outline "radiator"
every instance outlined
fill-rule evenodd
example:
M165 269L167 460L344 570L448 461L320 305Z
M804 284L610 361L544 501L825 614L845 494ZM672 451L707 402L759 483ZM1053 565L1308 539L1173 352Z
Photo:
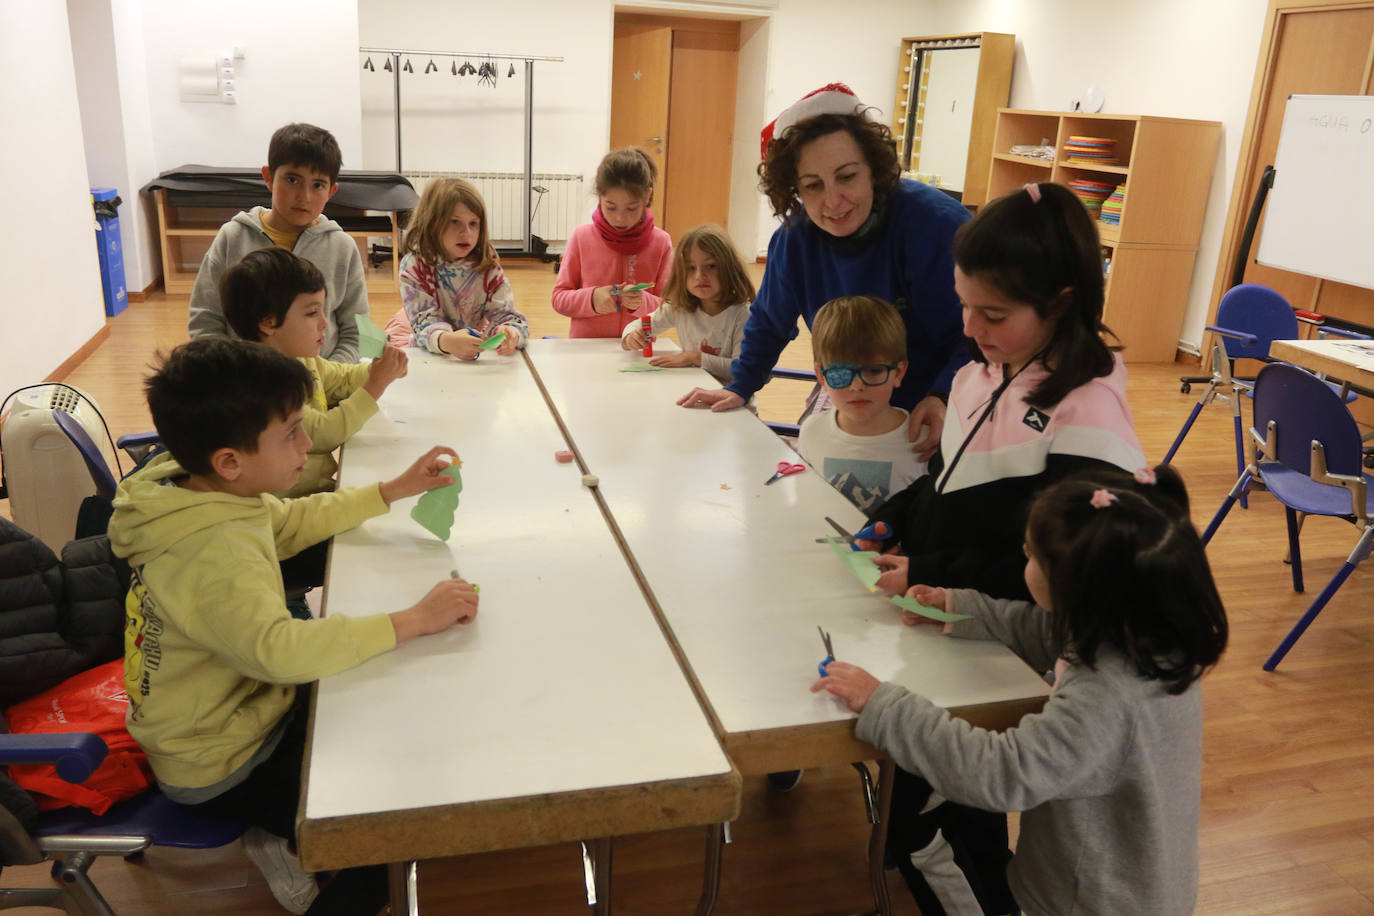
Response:
M504 247L522 240L524 174L508 172L474 172L406 171L404 175L421 195L428 180L443 178L463 178L474 184L485 202L489 224L489 236L493 244ZM565 242L575 227L591 218L592 201L583 195L583 175L534 173L532 182L531 207L533 211L533 233L548 242ZM539 193L537 188L545 188L545 193Z

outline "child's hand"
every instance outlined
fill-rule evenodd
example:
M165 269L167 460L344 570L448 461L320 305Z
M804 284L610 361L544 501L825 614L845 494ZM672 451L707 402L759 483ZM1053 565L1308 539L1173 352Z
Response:
M450 477L439 473L451 464L458 462L458 455L454 450L446 446L435 446L422 456L400 475L392 480L380 484L380 491L383 499L389 505L400 499L425 492L438 487L452 485L455 481ZM442 456L450 456L453 461L445 461Z
M950 603L946 589L920 585L914 585L906 592L906 596L913 599L926 606L941 611L950 611ZM943 625L942 622L902 609L902 622L909 626L928 624Z
M874 564L884 571L876 582L876 586L886 595L890 597L904 593L907 589L907 576L909 564L909 557L888 554L881 554L874 558Z
M482 340L470 334L465 330L459 331L442 332L439 339L439 346L446 353L459 359L468 361L475 360L480 354L479 346Z
M645 344L645 336L641 328L636 328L622 339L622 348L626 350L642 350Z
M887 547L887 541L890 540L891 530L886 522L877 522L874 526L875 533L885 536L883 540L877 540L862 538L855 538L854 544L862 551L870 551L882 553L891 548Z
M397 379L404 377L408 371L408 358L404 351L388 344L380 357L374 359L370 365L368 379L362 387L376 400L380 398L390 384Z
M617 305L614 297L611 292L614 286L594 287L592 298L592 308L599 314L608 314L617 311Z
M492 336L498 333L504 335L503 342L497 347L497 355L504 356L510 355L516 351L520 337L518 329L508 325L499 327Z
M946 405L940 398L929 395L916 404L909 416L908 439L913 443L912 450L920 461L929 461L938 450L945 419Z
M833 660L827 667L827 676L815 681L810 687L811 692L826 691L840 698L853 712L861 712L881 682L863 669L853 665Z
M624 311L635 311L641 308L644 304L644 300L645 290L633 290L621 292L621 306Z
M438 583L418 602L410 608L390 615L398 644L419 636L440 632L457 623L470 623L477 614L479 599L472 585L461 579L448 579Z
M701 363L701 351L691 351L684 351L674 354L655 357L650 360L651 365L668 368L699 367Z

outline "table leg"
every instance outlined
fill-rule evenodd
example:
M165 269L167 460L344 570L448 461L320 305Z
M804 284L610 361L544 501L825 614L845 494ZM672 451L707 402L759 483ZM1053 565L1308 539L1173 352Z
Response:
M710 916L718 895L723 857L723 848L726 843L727 824L710 824L706 829L706 846L702 891L694 916Z
M390 916L418 916L417 871L417 862L413 861L388 864L390 896Z
M876 911L881 916L890 916L891 906L884 869L885 846L888 820L892 799L895 774L895 762L890 757L880 762L878 781L877 815L870 837L868 852L869 875Z

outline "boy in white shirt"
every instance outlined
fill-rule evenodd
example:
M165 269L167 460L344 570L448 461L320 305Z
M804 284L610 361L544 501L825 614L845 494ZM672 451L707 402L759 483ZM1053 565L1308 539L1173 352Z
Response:
M867 514L926 473L926 463L917 459L907 435L908 412L889 403L907 370L905 325L893 306L878 298L863 296L834 298L819 310L811 327L816 376L835 408L810 416L800 428L798 452L837 489Z

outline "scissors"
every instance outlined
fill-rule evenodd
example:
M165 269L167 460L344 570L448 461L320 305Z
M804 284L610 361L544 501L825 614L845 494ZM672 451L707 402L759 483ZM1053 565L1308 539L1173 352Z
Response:
M460 579L461 577L458 570L455 568L450 571L450 579ZM480 594L480 587L474 583L468 583L472 585L474 594Z
M777 480L783 477L798 474L804 472L807 467L803 464L796 464L784 461L778 463L776 473L765 482L765 486L770 485Z
M821 637L827 654L825 658L818 666L818 670L821 677L828 676L827 669L829 664L835 660L830 635L824 631L818 626L818 631Z
M830 517L825 517L825 521L830 524L849 545L853 551L859 552L860 549L856 542L859 539L866 539L883 541L891 536L890 527L881 522L871 523L852 536L846 530ZM875 529L880 523L889 528L888 534L878 534ZM831 540L830 538L818 538L817 543Z

